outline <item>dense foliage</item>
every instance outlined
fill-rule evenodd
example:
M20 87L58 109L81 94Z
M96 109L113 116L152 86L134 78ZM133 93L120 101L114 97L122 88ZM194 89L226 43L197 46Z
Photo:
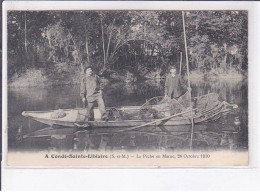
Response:
M141 77L150 72L158 70L164 72L170 65L174 65L179 68L180 56L182 52L183 69L185 70L185 52L184 45L182 15L181 11L67 11L12 11L8 13L8 74L10 78L15 74L21 74L32 68L50 71L55 64L62 63L68 66L77 66L83 68L86 64L90 64L105 75L114 72L120 74L127 71ZM247 11L186 11L185 16L187 41L190 69L205 72L210 71L213 69L223 72L231 69L235 69L240 72L247 69L247 46L248 42Z

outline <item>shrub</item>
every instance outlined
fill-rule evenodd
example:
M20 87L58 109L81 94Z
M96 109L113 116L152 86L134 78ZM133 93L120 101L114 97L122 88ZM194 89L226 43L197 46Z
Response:
M9 87L17 88L22 87L33 87L37 86L42 87L48 85L48 79L46 75L44 74L42 70L34 69L27 69L25 73L20 76L16 74L10 79Z

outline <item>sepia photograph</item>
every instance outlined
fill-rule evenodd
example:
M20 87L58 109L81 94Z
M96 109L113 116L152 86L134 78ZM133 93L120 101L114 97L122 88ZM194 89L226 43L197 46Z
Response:
M98 166L150 166L154 167L197 166L247 166L249 161L248 152L248 11L244 10L86 10L79 11L69 10L30 10L26 11L10 10L7 13L7 136L7 166L81 166L85 167Z

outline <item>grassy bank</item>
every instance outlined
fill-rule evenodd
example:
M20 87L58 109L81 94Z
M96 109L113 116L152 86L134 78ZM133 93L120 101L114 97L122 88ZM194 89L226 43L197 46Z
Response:
M198 70L194 70L190 72L190 77L191 81L195 82L214 81L241 81L245 78L247 77L247 72L240 72L233 68L232 69L224 70L220 68L218 69L213 69L204 73Z
M8 87L12 88L33 87L48 87L60 85L74 85L79 84L82 76L81 66L69 65L65 63L58 63L52 65L48 68L42 69L28 69L23 73L19 75L15 73L8 81ZM198 70L194 70L190 72L190 80L194 83L202 83L206 81L212 82L217 81L242 81L248 75L245 73L236 71L235 69L230 69L225 71L221 69L213 70L204 73ZM110 75L105 78L101 77L107 85L110 79L110 82L118 82L122 83L129 84L136 82L143 82L146 80L159 80L165 78L165 73L163 76L160 70L155 71L147 73L144 76L136 75L127 71L121 74L115 73ZM187 74L183 76L187 81ZM137 79L141 77L144 79Z
M31 87L43 87L51 85L50 80L49 82L48 78L43 71L44 70L38 69L30 69L25 71L25 73L21 75L17 74L17 73L12 76L8 81L8 87L14 88Z
M8 87L13 88L34 87L47 87L59 85L72 85L79 84L80 82L81 75L81 71L80 67L74 66L69 66L65 64L61 63L57 64L55 64L52 66L46 69L27 69L24 73L20 74L15 74L10 78L8 80Z

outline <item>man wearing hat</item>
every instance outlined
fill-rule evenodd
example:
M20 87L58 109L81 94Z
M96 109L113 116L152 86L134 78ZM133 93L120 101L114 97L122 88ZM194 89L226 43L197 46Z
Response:
M177 99L184 94L187 90L190 91L191 91L191 88L187 87L182 78L181 75L176 75L177 71L175 67L170 67L170 71L168 75L166 76L165 87L165 97L168 97L172 99Z
M106 120L107 121L108 119L104 103L102 96L102 86L100 78L96 75L93 75L92 69L91 66L87 66L84 70L83 79L82 77L80 91L80 96L84 105L87 100L88 108L88 119L89 121L93 121L94 119L94 110L93 112L94 107L94 103L97 102L98 106L102 116L102 120Z

